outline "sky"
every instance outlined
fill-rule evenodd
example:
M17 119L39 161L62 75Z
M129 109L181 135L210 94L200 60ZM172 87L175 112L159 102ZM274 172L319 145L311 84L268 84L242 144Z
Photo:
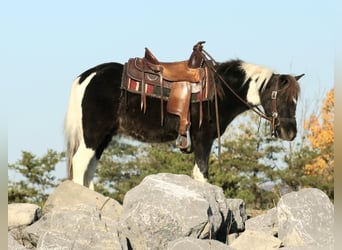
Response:
M298 110L305 108L309 112L317 112L322 98L334 85L334 1L291 0L285 1L178 1L87 1L36 1L14 1L1 2L0 22L1 26L1 89L3 101L6 105L8 156L8 162L13 163L19 159L23 150L42 156L49 149L60 151L65 150L63 124L72 82L82 72L98 64L106 62L126 62L130 57L142 57L146 46L162 61L177 61L187 59L192 51L192 47L197 41L206 40L204 47L218 62L239 58L247 62L264 65L280 73L300 74L305 73L305 77L300 80L302 90ZM299 110L297 117L302 114Z

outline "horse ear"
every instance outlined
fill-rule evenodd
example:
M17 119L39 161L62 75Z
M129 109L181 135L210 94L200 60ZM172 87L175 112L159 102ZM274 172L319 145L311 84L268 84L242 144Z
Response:
M294 77L296 80L297 81L302 78L305 74L302 74Z

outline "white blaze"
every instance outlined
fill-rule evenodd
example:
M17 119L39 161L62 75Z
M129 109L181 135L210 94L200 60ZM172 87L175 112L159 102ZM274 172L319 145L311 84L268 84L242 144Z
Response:
M241 65L242 70L244 70L245 74L245 79L244 83L246 83L250 78L249 88L247 94L247 101L253 105L260 105L260 96L259 92L262 85L265 81L263 88L265 88L273 73L273 71L269 69L262 66L243 62Z

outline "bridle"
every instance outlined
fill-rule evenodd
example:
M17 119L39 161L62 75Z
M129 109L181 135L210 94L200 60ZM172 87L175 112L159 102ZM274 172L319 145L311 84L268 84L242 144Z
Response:
M234 96L247 106L247 107L258 115L258 116L271 122L271 137L277 137L277 133L276 129L280 124L280 118L278 114L277 105L277 98L278 92L284 90L279 88L279 74L273 74L273 77L275 77L275 87L271 94L271 116L267 116L267 114L261 110L256 106L252 105L246 101L235 92L232 88L223 78L217 71L215 67L217 63L209 53L203 49L203 47L199 45L200 54L208 67L222 82L231 92ZM218 134L219 145L220 143L220 133L218 117L218 112L217 93L216 86L214 83L215 101L216 119ZM205 42L200 42L200 45L203 43ZM295 120L295 117L291 118Z
M277 128L280 124L280 119L278 118L277 103L277 96L279 89L279 75L277 74L274 76L278 79L276 79L276 83L275 90L274 89L271 93L271 109L272 107L271 113L271 117L267 117L266 115L266 119L271 121L272 126L271 135L272 137L276 137L277 135L276 126Z
M213 71L219 78L230 91L243 103L251 110L257 114L260 117L271 122L271 136L273 137L277 137L277 133L276 128L281 125L280 124L280 118L278 114L277 105L277 100L278 92L282 90L283 89L279 89L279 74L273 74L273 77L275 77L275 86L271 93L271 116L266 116L268 115L264 112L257 106L252 105L239 96L223 78L216 70L214 67L210 67Z

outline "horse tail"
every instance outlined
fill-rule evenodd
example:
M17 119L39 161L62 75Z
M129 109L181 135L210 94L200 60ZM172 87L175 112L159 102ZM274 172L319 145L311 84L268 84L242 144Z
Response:
M67 150L66 154L67 160L67 175L69 180L73 180L73 166L72 161L73 157L76 153L82 139L83 130L82 127L82 110L81 103L83 96L81 92L80 82L80 76L73 82L70 94L68 106L65 118L65 122L64 127L67 146Z

